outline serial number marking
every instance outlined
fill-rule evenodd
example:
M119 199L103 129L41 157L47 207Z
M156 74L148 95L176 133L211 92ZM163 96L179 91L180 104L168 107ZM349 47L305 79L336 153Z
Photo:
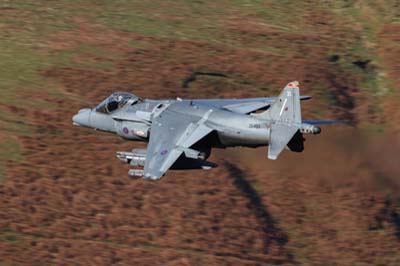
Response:
M266 128L267 128L267 124L265 123L251 123L253 124L249 124L249 128L257 129Z
M249 124L249 128L258 128L256 129L261 128L261 124Z
M256 123L258 124L249 124L249 128L259 129L267 127L265 126L267 125L260 124Z

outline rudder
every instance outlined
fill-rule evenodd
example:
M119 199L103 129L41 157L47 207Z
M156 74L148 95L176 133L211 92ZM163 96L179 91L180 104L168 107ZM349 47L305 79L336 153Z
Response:
M262 119L278 121L289 123L301 123L301 110L300 103L299 84L296 80L287 84L270 108L264 112L259 114L258 117Z

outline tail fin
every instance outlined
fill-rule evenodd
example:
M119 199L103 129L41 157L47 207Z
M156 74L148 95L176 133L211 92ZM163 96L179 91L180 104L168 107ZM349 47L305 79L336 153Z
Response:
M271 120L271 127L268 151L268 158L274 160L275 160L299 129L301 124L301 110L300 105L299 84L296 80L292 82L288 83L281 93L276 99L275 101L268 110L258 115L259 119Z
M269 138L268 154L268 158L272 160L276 160L278 156L283 150L287 145L299 129L299 126L282 123L271 124L270 139Z
M289 123L301 123L301 110L300 105L299 84L296 80L292 82L288 83L281 93L276 99L275 101L268 110L258 115L259 118L264 119L284 122Z

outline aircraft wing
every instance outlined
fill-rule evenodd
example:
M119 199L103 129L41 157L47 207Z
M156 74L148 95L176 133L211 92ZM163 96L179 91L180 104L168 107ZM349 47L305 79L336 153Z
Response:
M262 101L258 102L247 102L224 105L223 108L235 113L246 114L265 108L271 104L273 104L269 102Z
M144 172L144 178L157 179L162 177L165 173L176 161L183 153L188 151L188 148L213 131L214 130L208 127L204 124L211 111L201 118L185 114L178 113L172 110L168 107L157 117L153 119L150 135L149 145L148 143Z
M203 105L215 107L219 108L223 108L236 113L247 114L267 107L274 103L277 97L265 97L263 98L255 98L233 99L205 99L187 100L183 100L186 101L191 102L196 105ZM300 100L306 100L311 99L311 96L300 96Z

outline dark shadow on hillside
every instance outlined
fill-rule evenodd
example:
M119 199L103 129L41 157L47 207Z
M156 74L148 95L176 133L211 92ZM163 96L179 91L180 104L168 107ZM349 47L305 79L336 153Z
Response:
M280 247L284 247L288 241L288 236L279 228L276 225L273 218L269 213L266 206L262 202L261 198L251 184L246 178L246 174L240 169L234 165L228 162L224 163L234 181L234 184L249 200L248 208L252 210L256 217L262 227L262 230L264 234L264 252L266 255L269 251L269 246L275 241ZM292 260L292 255L287 252L287 257Z
M356 125L358 121L352 112L355 106L355 100L352 95L350 87L336 75L332 73L328 74L328 79L333 89L332 94L333 99L336 105L344 109L345 112L340 119L345 121L351 125Z
M212 72L194 72L182 81L182 88L186 88L185 89L189 88L189 84L197 80L197 76L201 76L201 75L205 76L220 77L227 78L228 76L222 73Z
M395 229L395 233L394 234L399 242L400 240L400 215L397 211L394 204L390 200L386 200L385 203L384 207L375 215L375 221L371 226L370 224L369 230L380 230L384 229L384 222L386 222L393 225Z

